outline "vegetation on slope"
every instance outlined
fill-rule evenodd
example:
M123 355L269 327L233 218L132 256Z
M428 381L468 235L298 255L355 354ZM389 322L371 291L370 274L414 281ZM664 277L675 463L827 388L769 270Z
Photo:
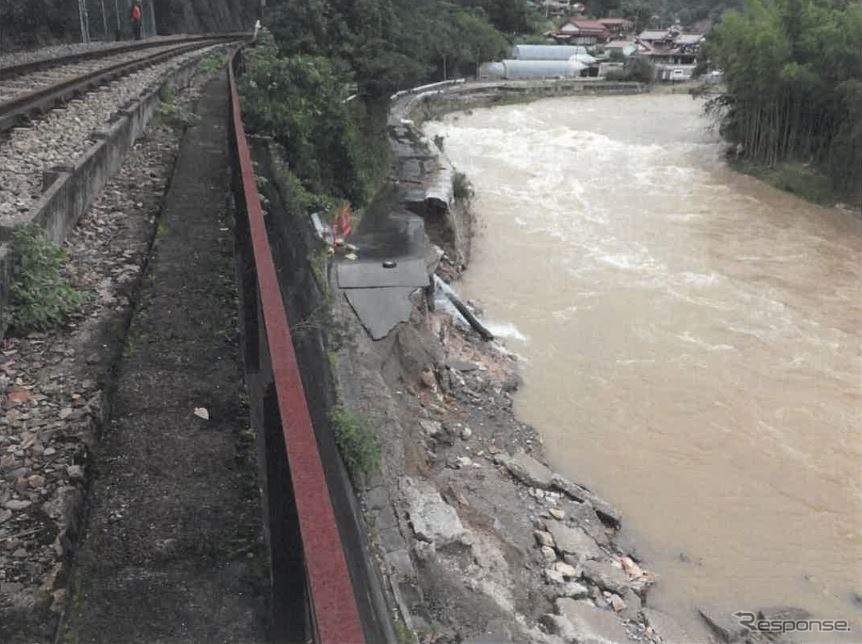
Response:
M246 124L257 133L271 136L283 147L293 180L305 190L305 205L334 211L345 200L358 207L366 204L382 180L388 167L388 147L385 135L385 122L389 95L401 88L474 72L478 63L502 56L509 45L507 38L493 25L512 30L530 29L534 15L521 0L473 0L458 4L440 1L400 0L271 0L264 19L271 32L248 56L246 69L240 83Z
M738 6L740 0L591 0L585 3L588 15L598 18L611 15L627 17L635 23L636 31L649 28L665 28L675 23L688 26L703 22L712 23L716 22L724 11Z
M708 104L708 109L718 117L723 137L737 146L738 156L749 162L769 168L788 162L800 162L811 170L820 169L830 180L834 190L858 196L862 182L862 7L847 0L747 0L742 11L727 11L709 36L708 52L713 62L725 72L726 92Z

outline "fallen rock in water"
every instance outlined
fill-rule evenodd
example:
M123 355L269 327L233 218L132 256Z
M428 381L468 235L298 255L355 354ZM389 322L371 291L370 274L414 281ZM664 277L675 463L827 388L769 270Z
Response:
M559 598L556 602L556 609L558 614L565 618L571 630L567 632L565 628L560 633L565 637L581 644L617 644L627 642L629 638L623 625L613 612L595 607L586 602L576 600L569 598Z
M806 610L801 608L784 606L770 607L759 609L757 614L759 619L770 621L802 621L810 618L811 614Z
M594 540L581 529L577 527L572 527L556 522L550 522L545 526L552 537L557 550L563 554L573 555L580 561L600 558L603 554Z
M582 502L577 504L571 512L570 518L600 545L607 545L610 541L607 534L605 526L600 519L592 505L588 502Z
M538 461L520 449L514 456L510 457L501 456L499 460L509 471L513 476L529 486L539 488L544 490L550 487L554 474L549 468Z
M622 569L601 561L586 561L583 566L583 573L584 577L603 589L615 593L623 595L628 587L628 578L626 574Z
M568 480L558 474L553 474L550 482L553 487L563 492L571 498L582 503L588 502L592 505L599 517L615 527L620 527L622 517L618 510L608 502L602 499L586 488Z
M444 546L460 540L465 534L465 530L455 509L445 502L437 490L427 482L413 480L407 476L402 484L408 507L409 518L414 532L419 539L432 543L436 546Z
M662 612L653 608L644 608L642 612L647 622L652 629L660 635L665 642L676 644L677 642L689 644L708 644L710 639L705 632L696 633L680 624L677 620Z
M733 614L728 611L712 608L701 608L697 610L710 629L723 641L730 643L744 636L749 632L747 628L741 624Z

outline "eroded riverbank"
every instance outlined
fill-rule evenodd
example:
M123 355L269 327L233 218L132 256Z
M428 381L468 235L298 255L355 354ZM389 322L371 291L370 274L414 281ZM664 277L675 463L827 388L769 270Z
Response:
M362 503L370 540L386 577L388 594L397 614L396 630L404 637L409 629L422 642L572 642L595 641L708 642L703 623L688 631L649 602L654 576L644 565L617 509L574 479L548 469L540 436L513 414L513 394L520 385L517 358L458 322L431 288L389 288L395 277L366 292L351 290L357 272L370 279L376 275L374 257L389 258L390 267L415 265L418 247L427 273L450 279L462 272L469 261L472 219L463 199L457 199L452 171L406 117L425 117L399 102L388 121L394 156L391 190L382 192L354 228L352 260L339 251L329 274L334 306L331 341L339 404L373 429L381 444L380 472L360 482ZM407 297L408 317L400 325L391 313L400 310ZM418 224L428 237L420 243L411 233ZM390 254L379 255L384 243Z
M471 265L460 286L468 296L481 299L491 319L509 321L518 329L508 346L523 356L524 391L517 399L517 412L542 432L553 467L589 483L621 507L648 560L663 577L653 596L663 606L717 605L730 612L779 604L803 607L819 616L859 619L858 583L862 553L859 466L858 387L862 222L852 214L818 208L728 170L721 158L720 143L706 131L699 104L684 96L558 99L451 116L425 127L429 136L443 136L445 153L470 177L478 193L474 206L481 225Z

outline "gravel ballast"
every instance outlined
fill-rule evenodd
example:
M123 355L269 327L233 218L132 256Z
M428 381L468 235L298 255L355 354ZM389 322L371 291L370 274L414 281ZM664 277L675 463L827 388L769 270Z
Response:
M63 108L52 111L28 127L12 130L7 140L0 141L0 220L5 215L28 212L41 195L43 170L56 165L68 164L81 155L93 143L92 132L108 123L113 114L161 80L167 74L191 59L203 56L218 47L214 46L180 55L163 63L137 72L88 94L82 99L72 101Z
M131 310L136 299L179 143L178 131L164 125L154 125L134 145L121 168L72 231L66 243L68 253L64 271L71 284L86 295L85 305L65 326L54 331L3 340L0 344L0 487L0 641L11 644L52 641L57 618L67 601L68 561L80 529L90 453L100 433L110 397L114 366L122 347ZM192 99L197 91L193 88L177 98L179 106Z

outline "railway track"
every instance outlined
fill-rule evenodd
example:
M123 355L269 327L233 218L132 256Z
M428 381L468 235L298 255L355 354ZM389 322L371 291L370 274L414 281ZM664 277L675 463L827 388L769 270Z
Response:
M85 52L51 59L41 60L3 68L0 72L0 134L25 123L36 117L100 86L139 70L193 50L217 44L246 38L247 34L228 34L216 36L198 36L179 39L167 44L163 42L139 44Z

